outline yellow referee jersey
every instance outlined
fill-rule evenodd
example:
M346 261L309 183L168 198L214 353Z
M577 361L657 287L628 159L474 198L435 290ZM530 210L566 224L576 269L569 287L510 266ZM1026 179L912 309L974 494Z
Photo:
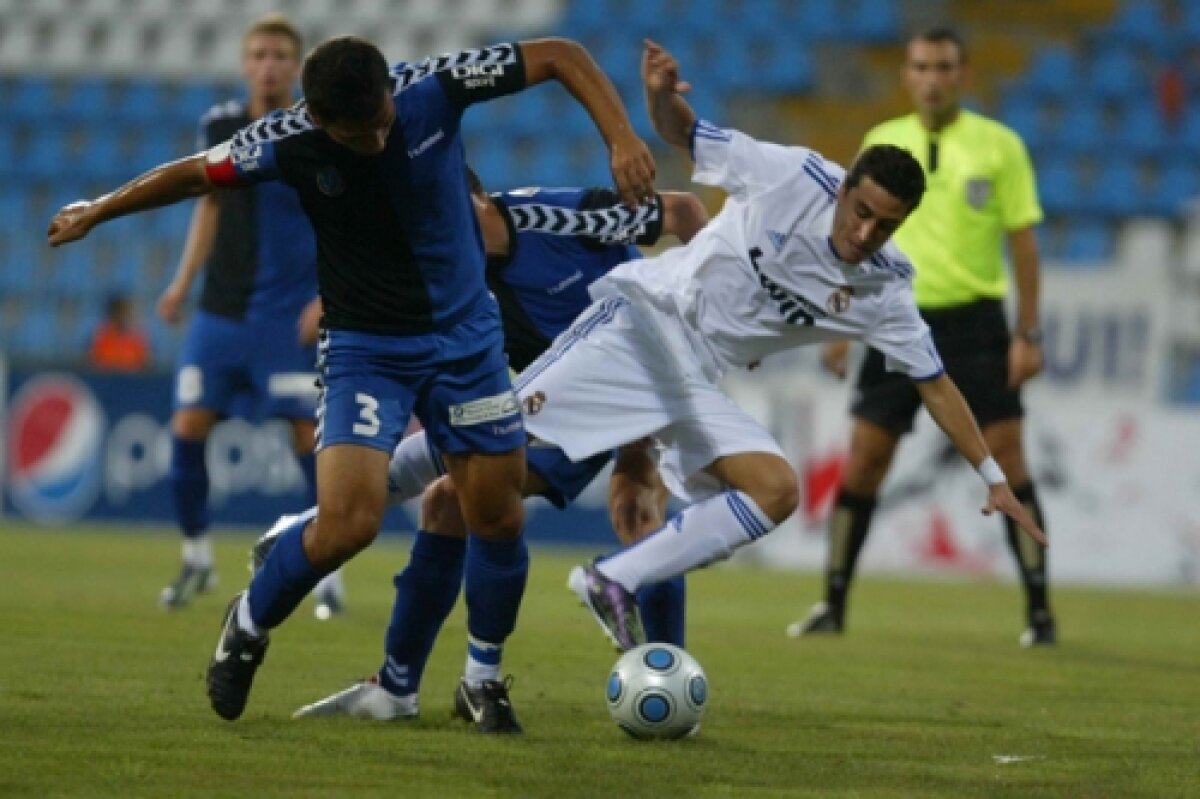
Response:
M882 123L867 134L862 147L888 143L908 149L919 161L926 172L927 190L921 203L896 233L894 239L916 266L914 289L918 307L938 308L965 304L983 298L1002 298L1008 291L1008 276L1003 257L1005 232L1039 223L1043 217L1036 189L1032 164L1024 144L1016 133L994 120L963 109L954 122L938 133L927 132L916 113Z

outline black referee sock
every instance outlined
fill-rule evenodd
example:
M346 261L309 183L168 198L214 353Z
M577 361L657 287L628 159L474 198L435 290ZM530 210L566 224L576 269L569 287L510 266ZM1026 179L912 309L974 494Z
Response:
M1004 519L1009 546L1013 552L1028 599L1028 613L1031 621L1035 614L1045 614L1049 613L1048 598L1048 578L1046 564L1046 548L1020 529L1007 515ZM1042 530L1046 532L1046 525L1033 483L1028 484L1013 489L1014 495L1028 510Z
M859 555L868 534L871 520L876 507L876 498L858 496L840 489L830 521L830 532L826 579L826 602L840 619L844 611L846 599Z

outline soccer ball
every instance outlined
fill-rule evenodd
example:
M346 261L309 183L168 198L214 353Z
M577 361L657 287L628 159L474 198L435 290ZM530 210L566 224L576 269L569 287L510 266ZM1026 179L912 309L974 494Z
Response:
M698 728L708 697L708 682L702 667L690 654L678 647L663 643L653 643L640 646L625 653L615 664L607 682L606 699L612 719L629 735L638 739L675 739L691 734Z

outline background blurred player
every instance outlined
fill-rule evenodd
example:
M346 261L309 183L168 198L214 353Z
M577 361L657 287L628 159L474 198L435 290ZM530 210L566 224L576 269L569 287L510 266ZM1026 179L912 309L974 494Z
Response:
M905 147L919 159L928 179L925 199L896 234L896 241L917 265L914 294L951 378L961 389L1014 492L1044 530L1045 522L1023 451L1021 385L1040 372L1043 363L1039 322L1039 258L1034 226L1042 220L1032 165L1019 135L1002 124L960 107L960 94L968 75L966 49L956 32L939 27L913 38L908 44L905 80L917 112L881 124L866 135L863 147L884 143ZM910 431L922 397L902 375L886 372L883 354L871 348L860 368L852 411L855 417L848 460L831 520L825 600L813 607L808 618L789 627L788 634L839 633L844 629L847 596L859 554L866 539L879 492L901 437ZM1021 637L1021 645L1054 644L1056 631L1048 600L1046 548L1005 517L1007 535L1027 596L1027 628ZM1003 258L1006 243L1012 258L1017 300L1015 334L1010 336L1002 303L1009 287ZM830 346L824 361L836 375L845 376L848 342Z
M472 172L472 195L488 257L488 284L499 301L510 365L519 372L541 355L591 301L586 287L618 265L642 257L634 245L654 245L663 233L688 242L709 219L700 200L689 193L661 192L653 202L631 210L609 189L522 189L489 196ZM385 642L385 660L375 676L296 712L298 716L344 715L385 720L416 717L421 677L440 628L456 602L462 578L467 532L452 481L446 475L422 432L404 440L392 458L390 485L393 501L404 501L423 493L419 529L408 567L395 578L396 598ZM611 518L621 544L627 546L662 525L668 496L645 441L617 452L608 494ZM564 460L557 449L528 448L527 494L543 496L560 509L573 500L615 456L609 451L577 463ZM685 584L681 576L644 587L637 596L649 639L684 646ZM500 680L498 663L485 672L469 659L466 671L478 670L481 679ZM470 719L471 707L459 704L456 712ZM270 532L255 550L271 545Z
M717 384L727 369L750 367L767 355L793 347L858 337L886 352L890 366L913 379L930 412L989 487L985 514L999 509L1039 535L1027 510L1016 500L963 399L945 372L911 295L912 266L888 239L921 200L925 179L919 164L902 149L883 144L865 149L847 174L811 150L765 143L700 121L680 94L691 87L679 78L676 59L657 45L647 41L642 67L649 115L662 139L694 158L694 180L719 186L730 194L722 211L687 245L642 262L620 266L591 286L595 302L549 352L521 374L516 386L523 401L538 397L539 410L525 416L530 438L560 447L573 461L651 435L666 449L658 465L670 491L691 504L656 532L620 552L572 571L568 583L617 646L627 650L644 640L634 595L641 587L716 561L770 532L795 510L799 494L795 472L768 431L728 399Z
M184 536L182 567L176 579L162 590L159 601L165 609L180 608L215 582L208 512L209 479L205 455L207 438L220 418L235 414L255 419L263 415L284 418L291 424L294 450L311 498L315 500L315 341L300 341L302 316L313 312L317 289L315 237L295 191L279 182L239 192L216 192L198 198L177 273L158 301L158 313L168 323L179 323L192 285L201 268L205 270L203 291L181 353L176 381L170 480L178 522ZM204 150L222 142L254 120L291 104L303 52L301 34L285 16L269 15L249 25L243 37L242 72L246 82L247 100L231 100L214 106L200 120L198 148ZM333 611L342 607L336 583L319 596L319 603Z
M634 133L614 87L578 43L555 39L506 44L400 64L391 69L375 46L357 37L339 37L320 44L303 63L304 103L243 129L208 152L160 166L112 193L61 209L47 232L52 246L75 240L103 221L223 188L281 179L297 189L318 236L319 274L325 329L321 346L323 390L318 416L318 513L283 532L249 587L230 603L206 680L213 711L230 720L240 717L268 645L268 631L283 622L319 580L375 540L386 507L389 459L413 412L443 455L460 497L470 534L464 571L473 642L467 656L488 664L499 662L503 643L514 628L529 566L523 537L524 429L505 363L498 309L486 287L483 249L468 190L459 124L467 106L556 79L587 109L610 151L612 171L622 199L635 206L653 196L654 163L645 145ZM503 683L462 680L458 690L472 707L495 706L492 715L508 722L489 732L520 732Z

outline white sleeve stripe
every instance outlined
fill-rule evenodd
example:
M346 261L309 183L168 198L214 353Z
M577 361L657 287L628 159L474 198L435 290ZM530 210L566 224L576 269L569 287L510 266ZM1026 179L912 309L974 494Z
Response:
M244 128L232 137L231 146L235 148L277 140L313 129L312 119L308 116L303 100L287 110L274 113Z
M642 226L659 218L660 205L656 202L635 208L618 205L605 209L583 211L543 204L532 204L513 206L508 209L516 231L534 231L563 236L579 235L600 239L614 239L623 240L639 233Z
M517 59L516 45L511 44L501 44L483 48L471 49L429 57L416 64L404 64L392 68L391 72L395 82L393 94L397 95L431 75L446 70L463 67L505 65L516 63Z

